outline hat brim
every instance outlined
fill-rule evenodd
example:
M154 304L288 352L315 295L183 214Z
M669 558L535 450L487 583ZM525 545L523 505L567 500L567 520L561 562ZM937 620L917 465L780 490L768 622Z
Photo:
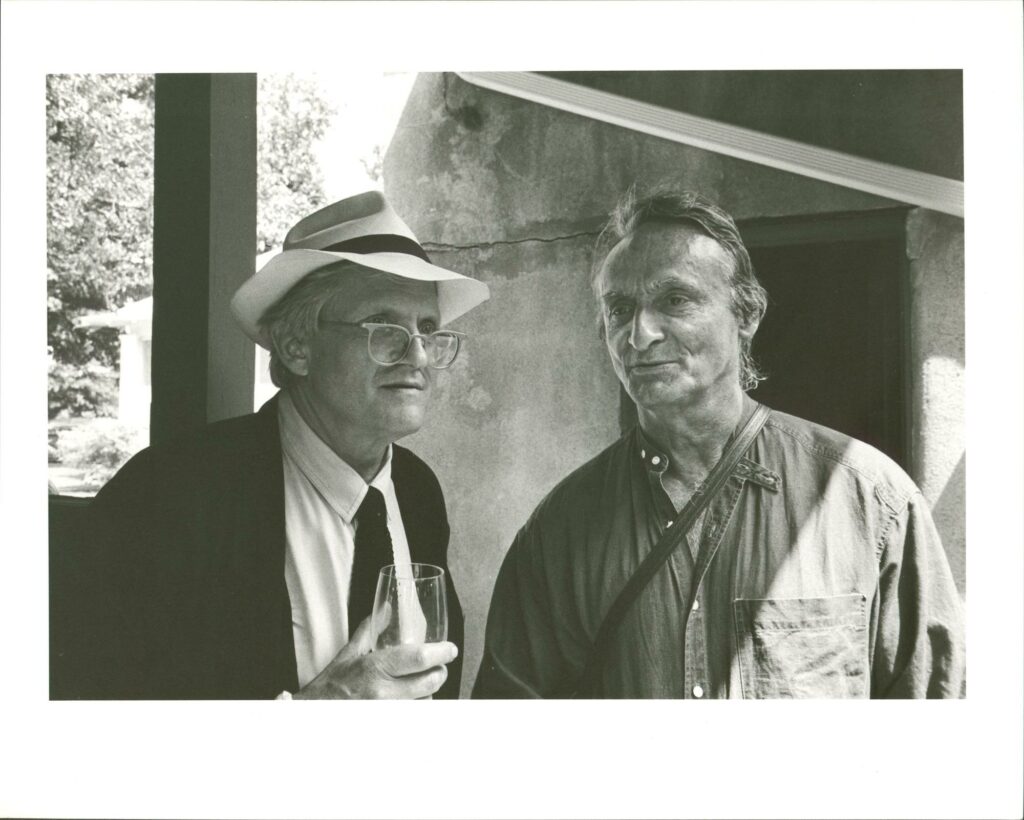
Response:
M364 254L301 249L280 252L239 288L231 302L232 311L246 335L268 351L272 347L269 335L258 323L264 312L308 274L339 261L351 261L364 267L392 274L415 281L437 282L440 323L447 324L489 298L489 288L485 283L432 264L408 254L387 252Z

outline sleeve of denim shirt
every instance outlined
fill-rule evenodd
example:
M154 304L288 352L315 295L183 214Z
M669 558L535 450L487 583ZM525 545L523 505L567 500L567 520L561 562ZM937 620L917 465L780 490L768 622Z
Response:
M528 548L529 534L525 529L519 533L505 557L494 588L487 621L483 660L474 685L472 696L476 698L543 698L545 670L550 673L558 664L554 638L550 633L551 620L540 580L533 571Z
M538 521L536 516L518 534L506 556L496 581L488 617L483 658L473 690L473 698L541 698L570 696L585 660L588 643L575 610L570 589L571 571L564 547L567 536L550 519ZM561 548L544 550L545 542Z
M917 491L910 498L904 510L891 516L881 543L881 549L871 693L872 698L956 698L962 696L965 671L964 610L941 541L924 498Z

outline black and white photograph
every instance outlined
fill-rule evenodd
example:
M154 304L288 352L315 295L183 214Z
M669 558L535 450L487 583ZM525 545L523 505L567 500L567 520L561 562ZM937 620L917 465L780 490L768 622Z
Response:
M1021 9L1012 3L216 3L212 4L4 2L2 341L6 643L12 652L4 721L12 727L0 816L63 817L1013 817L1021 813L1022 637L1021 425L1022 319ZM46 8L59 13L43 54L11 32L46 32Z

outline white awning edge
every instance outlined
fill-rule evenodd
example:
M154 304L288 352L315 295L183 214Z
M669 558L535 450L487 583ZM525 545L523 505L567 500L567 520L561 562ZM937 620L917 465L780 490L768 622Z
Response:
M676 142L959 217L964 216L964 182L863 158L672 110L530 72L456 72L459 77L474 85Z

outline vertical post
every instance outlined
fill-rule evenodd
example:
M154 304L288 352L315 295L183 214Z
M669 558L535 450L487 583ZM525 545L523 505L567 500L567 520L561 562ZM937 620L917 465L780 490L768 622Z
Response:
M255 74L214 74L211 79L211 155L210 220L212 240L210 250L211 266L207 363L207 421L213 421L251 412L253 408L255 354L254 344L243 334L230 312L230 299L239 286L254 274L257 239L257 78Z
M155 101L154 249L151 441L158 444L211 421L251 411L254 375L254 350L230 316L228 303L234 290L253 273L256 244L256 77L252 74L157 74Z

